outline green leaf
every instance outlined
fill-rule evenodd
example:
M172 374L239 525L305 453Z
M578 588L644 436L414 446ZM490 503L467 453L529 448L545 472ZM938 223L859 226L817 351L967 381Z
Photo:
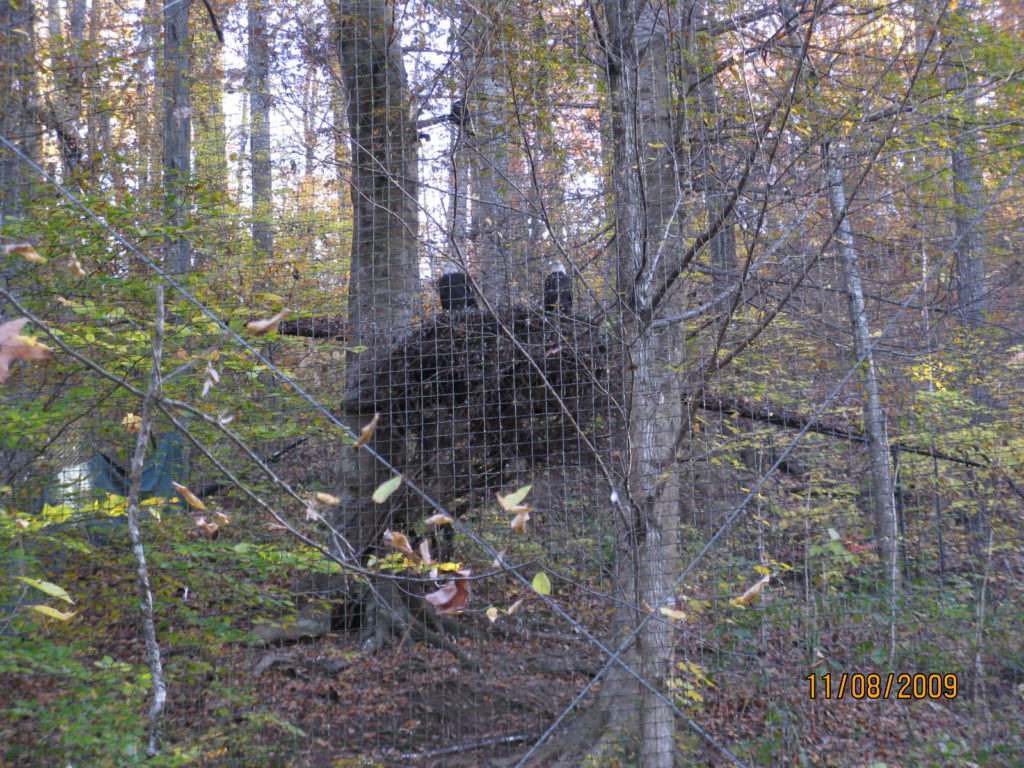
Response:
M63 600L70 604L74 604L74 602L63 588L50 582L38 580L27 577L18 576L17 579L49 595Z
M397 475L379 486L374 492L372 496L373 501L379 504L383 503L398 489L401 484L402 480L401 476Z
M552 589L549 577L545 572L541 571L534 576L532 580L532 587L538 594L545 595L550 595Z
M518 489L517 491L502 497L502 507L507 510L517 506L523 501L531 489L533 485L528 485Z

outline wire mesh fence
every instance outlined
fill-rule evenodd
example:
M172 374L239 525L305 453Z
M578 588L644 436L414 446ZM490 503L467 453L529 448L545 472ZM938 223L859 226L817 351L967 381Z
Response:
M401 765L1020 766L1022 435L1019 236L1018 29L1003 5L855 7L603 3L411 3L114 5L0 6L0 222L5 243L0 284L0 517L5 579L0 603L1 765Z

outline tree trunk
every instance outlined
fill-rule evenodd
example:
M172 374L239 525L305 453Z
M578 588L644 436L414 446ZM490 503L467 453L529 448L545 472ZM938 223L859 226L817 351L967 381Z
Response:
M870 468L874 525L880 563L885 581L894 591L898 578L897 555L897 524L890 467L890 456L884 412L881 402L877 372L871 350L871 333L866 314L865 303L852 227L847 214L847 205L839 151L836 146L825 144L822 149L828 195L848 298L849 317L857 359L861 361L861 379L863 387L863 414Z
M617 282L625 348L625 492L617 535L617 592L632 609L616 612L618 639L630 636L644 618L631 657L639 659L637 670L655 690L622 683L627 679L621 669L613 672L603 687L605 706L628 708L609 718L611 723L638 718L640 765L644 768L669 768L673 765L675 721L672 709L656 692L667 695L666 681L671 672L672 626L656 617L648 617L644 608L658 609L669 601L678 563L679 476L675 448L683 423L680 335L670 329L657 332L651 326L656 312L676 311L683 298L678 286L660 305L654 305L655 287L663 282L679 249L679 172L674 151L673 115L666 8L627 0L605 0L608 35L608 73L613 126L613 190L615 199ZM623 690L639 695L624 697Z
M271 102L268 84L270 57L270 42L267 27L267 9L265 0L249 0L248 9L247 64L248 91L250 95L250 151L252 182L252 236L257 256L264 261L269 261L273 254L272 227L273 213L270 112Z
M38 161L40 157L39 131L36 120L38 96L35 56L34 5L30 0L0 0L0 81L6 84L0 91L0 133L32 161ZM25 215L26 206L34 180L32 170L18 157L5 147L0 147L0 227L4 228Z
M348 98L348 122L352 156L350 185L353 214L353 226L349 294L350 346L367 347L363 353L349 352L347 376L350 385L359 369L384 349L396 329L409 322L416 312L418 284L417 240L418 228L418 171L417 138L393 5L387 0L343 0L338 9L338 45L342 76ZM370 502L373 489L388 475L363 451L344 451L343 519L337 521L353 551L360 556L378 541L388 523L383 508ZM396 449L385 419L376 432L372 446L387 457L394 458Z
M191 269L191 244L187 237L173 230L187 225L189 210L188 198L191 169L191 97L189 77L190 73L189 1L167 3L164 7L164 28L163 91L164 100L163 175L167 224L172 230L165 237L165 268L173 274L184 274Z
M517 143L509 133L514 120L509 93L508 70L511 63L503 60L498 40L507 21L508 6L485 2L468 4L462 12L465 31L462 39L461 54L464 70L470 74L463 104L469 118L463 125L459 139L469 168L470 230L471 256L476 265L484 298L496 306L507 306L528 279L524 253L525 234L522 215L518 212L522 204L512 178L512 155Z
M194 143L195 147L195 177L215 200L226 201L228 188L227 137L223 102L224 92L224 67L222 47L212 26L205 17L206 12L199 6L203 16L197 22L193 45L196 77L193 86L193 99L196 119Z
M39 128L36 121L38 90L35 61L34 4L29 0L15 3L10 0L0 0L0 83L5 84L0 90L0 134L32 162L40 162ZM35 171L5 145L0 145L0 241L7 243L19 238L18 225L27 216L33 185L37 182ZM33 480L25 471L37 455L34 451L26 450L15 437L11 442L0 444L0 486L28 483L30 488ZM28 271L25 262L0 258L0 286L18 298L22 295L21 275ZM16 383L8 383L0 393L0 408L23 397ZM0 299L0 321L13 319L7 301Z
M980 328L985 320L987 285L981 235L981 222L975 220L981 208L982 198L982 185L977 159L979 151L974 122L976 114L974 90L960 47L951 43L947 52L947 88L954 97L959 96L962 100L961 119L950 119L950 162L953 179L954 251L958 310L965 325L974 331Z
M714 50L706 36L690 34L689 41L691 56L696 65L693 76L697 83L698 105L695 116L688 122L687 129L697 134L696 150L699 154L695 170L699 175L704 198L705 212L709 224L722 218L732 191L729 182L725 153L722 148L723 122L719 107L716 79L711 75L717 63ZM734 216L729 216L730 221L709 243L712 276L711 295L717 296L740 279L736 258L736 242ZM714 21L712 9L703 9L703 0L691 4L691 27L712 26ZM721 316L727 313L733 302L727 298L722 300L717 308Z

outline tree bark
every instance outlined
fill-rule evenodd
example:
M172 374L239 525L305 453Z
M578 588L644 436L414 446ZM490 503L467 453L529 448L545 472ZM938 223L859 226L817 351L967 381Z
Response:
M386 347L395 330L410 321L416 312L418 284L417 242L418 226L418 145L393 4L387 0L344 0L337 8L338 49L342 76L348 98L348 123L352 154L350 187L353 213L353 227L349 292L348 383L355 381L357 371ZM343 517L338 523L355 554L363 554L377 541L387 526L385 505L375 505L369 500L375 486L388 476L364 451L344 451ZM398 449L386 422L379 425L372 446L386 457L394 458ZM367 348L363 353L350 350L356 346Z
M619 637L629 636L646 616L644 606L656 610L670 600L678 556L679 474L674 448L683 425L680 333L653 330L654 313L677 309L682 299L678 285L658 307L654 303L654 288L666 278L665 265L679 248L679 172L674 151L672 92L668 54L667 7L625 0L605 0L609 53L607 67L612 108L617 279L626 355L625 412L625 498L617 534L617 590L631 608L617 613ZM640 764L644 768L669 768L673 765L675 721L671 707L651 690L639 688ZM671 625L654 617L643 624L635 640L640 674L664 695L671 670ZM613 686L607 682L604 690L614 696Z
M877 371L871 349L871 333L867 317L858 259L853 232L847 213L847 203L838 147L824 144L822 151L829 201L848 299L848 310L856 358L861 361L861 380L863 387L863 414L871 477L872 501L875 534L883 576L891 590L895 588L899 575L897 559L897 523L890 466L890 455L884 411L882 406Z
M247 65L248 91L250 95L250 151L252 190L252 238L257 255L266 263L273 255L272 221L273 213L270 110L271 102L268 84L270 59L270 41L267 26L267 8L265 0L249 0L248 8Z
M469 171L470 229L471 256L476 265L484 298L496 306L507 306L528 278L524 247L525 235L521 210L522 203L512 178L512 158L516 142L511 139L509 127L513 122L508 76L510 62L504 60L498 43L507 22L508 5L489 2L466 4L462 13L465 32L462 38L461 53L464 69L470 74L463 102L469 117L462 125L459 139Z
M954 39L946 50L948 72L947 87L952 94L962 99L962 119L950 121L950 163L953 185L954 250L957 298L957 307L963 322L969 329L976 330L984 324L987 292L984 255L980 230L981 222L975 220L981 208L982 198L982 183L977 159L979 151L974 122L976 114L974 90L961 48Z
M165 268L173 274L184 274L192 268L191 244L187 237L174 230L186 226L189 215L188 190L191 174L191 97L189 77L190 73L189 1L170 2L164 6L163 89L164 102L163 177L167 225L172 230L166 235L164 250Z
M6 84L0 91L0 133L32 161L38 161L40 157L39 130L36 121L38 105L38 85L35 60L35 6L31 0L20 1L0 0L0 81ZM24 216L33 181L32 172L21 159L4 147L0 151L0 229Z

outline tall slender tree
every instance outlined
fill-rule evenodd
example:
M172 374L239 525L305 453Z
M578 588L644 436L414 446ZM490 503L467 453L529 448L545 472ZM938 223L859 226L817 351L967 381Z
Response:
M273 253L272 219L273 209L271 140L271 98L269 89L270 53L271 44L267 20L267 3L263 0L249 0L247 19L247 90L249 94L249 138L252 190L252 235L256 251L263 259L270 259Z
M170 230L165 238L165 267L173 274L187 273L192 267L192 246L187 236L181 233L189 218L189 184L191 176L191 141L192 105L190 83L191 42L189 35L189 1L166 3L163 11L164 37L162 71L162 92L164 104L163 125L163 178L167 224Z

